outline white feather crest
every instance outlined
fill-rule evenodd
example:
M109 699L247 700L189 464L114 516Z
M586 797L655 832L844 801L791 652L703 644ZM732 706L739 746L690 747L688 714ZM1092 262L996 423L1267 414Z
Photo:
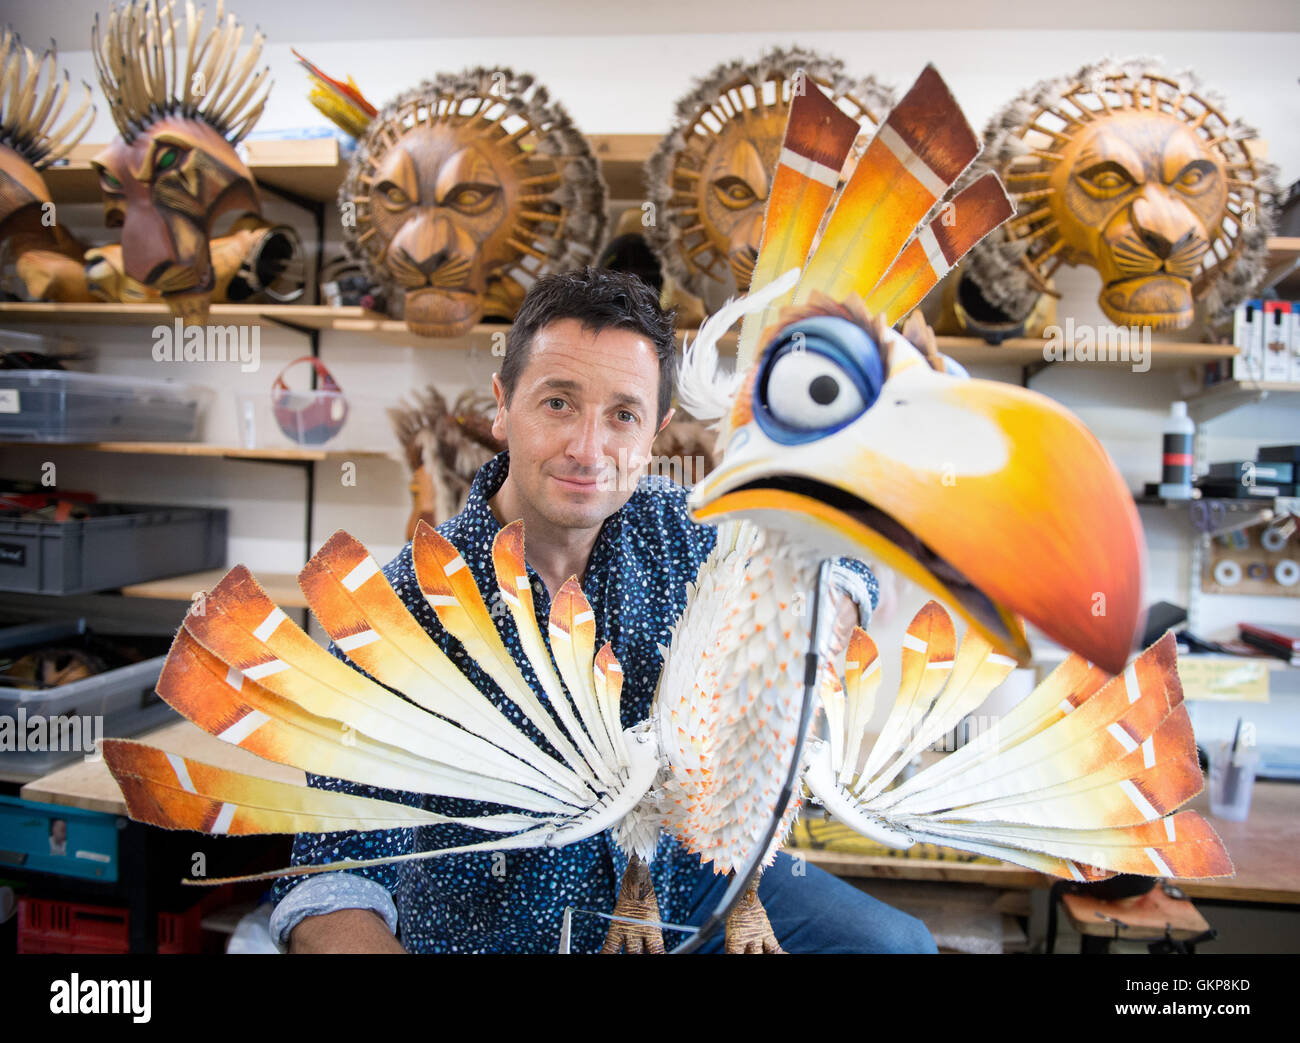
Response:
M730 328L748 313L762 310L772 300L790 291L798 281L801 269L793 268L758 291L730 299L701 325L694 341L684 342L683 357L678 374L678 395L681 406L700 421L720 421L729 412L736 393L745 375L741 372L720 372L717 344Z

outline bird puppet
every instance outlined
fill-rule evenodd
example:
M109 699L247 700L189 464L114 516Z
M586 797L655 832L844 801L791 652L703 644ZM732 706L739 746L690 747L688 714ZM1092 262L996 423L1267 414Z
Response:
M808 81L796 85L751 290L707 320L683 361L681 400L697 418L719 420L721 463L693 488L687 503L697 521L718 525L717 547L700 569L668 645L649 718L622 726L618 648L595 646L595 619L576 579L565 582L540 626L526 571L522 522L502 527L492 548L498 590L482 592L455 547L425 523L411 541L416 580L440 622L549 745L545 751L478 690L406 609L365 547L341 530L329 539L298 576L313 614L355 670L297 628L241 565L233 568L179 627L157 687L163 698L204 730L270 760L381 788L490 802L509 811L452 819L416 806L255 778L125 740L105 740L104 754L135 819L165 827L230 834L362 831L455 822L481 830L476 843L379 859L294 867L261 876L333 871L462 851L564 846L610 829L629 859L605 949L663 950L646 862L667 830L719 872L731 874L727 951L780 951L756 895L758 863L771 860L807 797L848 826L897 848L925 841L988 855L1067 879L1094 880L1120 873L1181 877L1229 876L1233 869L1215 832L1184 805L1203 785L1170 633L1128 662L1138 622L1144 554L1140 523L1125 484L1098 441L1067 410L1028 389L975 379L891 329L965 252L1012 212L994 174L944 199L980 146L940 75L928 65L855 162L851 147L859 127ZM884 561L929 590L966 624L959 642L951 615L935 600L919 611L902 641L900 688L878 736L869 735L882 656L865 630L852 631L841 677L827 654L824 604L830 561L842 555ZM904 768L1029 658L1025 619L1070 650L1069 657L983 737L904 779ZM720 372L715 343L742 316L735 374ZM506 649L499 629L513 625L538 683L536 691ZM824 738L807 740L814 696L825 716Z

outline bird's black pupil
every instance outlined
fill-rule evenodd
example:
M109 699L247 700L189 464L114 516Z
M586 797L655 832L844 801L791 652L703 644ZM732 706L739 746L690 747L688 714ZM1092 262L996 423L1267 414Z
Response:
M815 377L809 386L809 393L814 402L820 405L828 405L835 400L839 392L839 386L834 377L825 374Z

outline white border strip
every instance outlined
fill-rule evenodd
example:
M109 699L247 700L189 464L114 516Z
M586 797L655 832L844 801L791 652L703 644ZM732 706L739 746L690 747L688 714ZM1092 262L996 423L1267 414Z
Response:
M224 802L218 815L211 829L211 833L216 834L225 834L228 830L230 825L237 810L237 806L234 803Z
M237 745L268 721L270 717L262 712L254 709L217 735L218 739Z
M876 138L890 150L908 172L937 199L947 191L949 185L933 171L907 144L888 122L880 126Z
M189 793L197 794L197 790L193 783L183 758L173 753L167 752L166 756L173 769L182 788Z
M778 160L779 164L783 165L794 171L833 189L837 187L839 180L838 172L823 164L783 147Z
M344 637L335 641L336 647L347 652L374 642L380 640L380 636L374 629L369 629Z
M368 555L360 562L342 579L342 583L347 590L354 591L375 574L379 571L379 566L372 556Z
M280 624L288 619L286 613L277 606L273 609L253 632L254 636L261 642L267 642Z
M920 229L916 237L936 278L941 279L946 275L949 269L949 264L931 228L927 225Z
M1120 788L1143 816L1145 821L1149 821L1159 816L1157 812L1130 780L1124 780L1119 783Z

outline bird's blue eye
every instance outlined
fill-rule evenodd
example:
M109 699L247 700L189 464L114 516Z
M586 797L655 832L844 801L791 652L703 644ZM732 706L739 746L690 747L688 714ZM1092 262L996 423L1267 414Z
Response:
M855 322L835 316L817 316L796 322L781 331L767 354L755 385L755 417L767 436L782 444L796 444L820 438L851 423L875 402L885 379L879 349L869 333Z

